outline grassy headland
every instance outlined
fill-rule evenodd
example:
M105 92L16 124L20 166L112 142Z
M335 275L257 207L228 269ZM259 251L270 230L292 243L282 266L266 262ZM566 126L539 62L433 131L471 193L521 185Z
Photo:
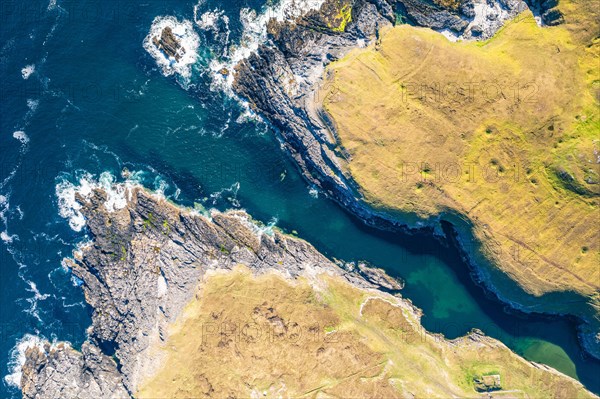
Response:
M163 365L156 375L150 376L136 396L141 399L160 397L178 398L197 397L295 397L323 398L342 397L483 397L477 389L497 389L493 397L562 397L577 398L594 397L576 381L543 367L526 362L496 340L480 336L449 341L427 332L420 326L419 315L408 302L384 294L358 289L336 277L322 275L310 280L301 278L293 283L273 274L255 277L246 268L214 274L205 279L199 292L165 336L166 342L154 350L163 358Z
M591 298L600 288L600 238L598 226L600 207L600 41L598 37L598 8L594 2L561 0L560 7L565 16L565 25L539 28L529 10L510 22L490 40L483 42L452 42L432 30L400 25L382 32L379 43L354 51L328 68L330 81L323 106L333 119L341 145L348 155L346 167L361 188L366 200L376 207L401 210L426 217L449 211L461 215L473 224L475 237L482 243L485 255L530 293L537 295L549 292L572 290Z

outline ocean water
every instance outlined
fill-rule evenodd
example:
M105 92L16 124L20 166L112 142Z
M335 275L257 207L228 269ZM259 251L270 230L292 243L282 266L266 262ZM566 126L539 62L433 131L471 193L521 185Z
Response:
M430 238L386 233L365 226L306 183L281 148L274 131L228 94L226 79L215 78L215 71L248 53L263 37L264 1L166 1L148 0L135 4L124 1L1 1L0 8L0 299L0 397L20 397L15 385L22 348L36 336L82 344L91 317L78 284L60 261L87 237L79 219L67 211L68 191L75 184L94 180L106 183L123 180L120 172L127 167L135 180L152 189L161 190L176 202L190 206L199 203L206 207L246 209L254 218L305 238L329 257L351 262L368 261L407 281L404 295L424 310L423 325L452 339L476 327L497 338L528 359L551 366L582 381L590 389L599 393L600 363L584 356L577 343L574 324L568 321L512 314L472 282L467 268L456 251L443 247ZM144 48L143 42L157 16L189 21L198 41L198 59L183 72L168 74ZM282 15L273 1L271 15Z

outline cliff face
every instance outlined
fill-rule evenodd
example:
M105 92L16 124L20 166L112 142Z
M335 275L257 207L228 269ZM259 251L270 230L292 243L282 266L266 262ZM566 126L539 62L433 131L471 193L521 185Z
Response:
M276 231L271 234L263 233L245 212L212 213L211 219L178 207L137 187L126 189L127 205L122 209L111 211L106 209L107 193L98 189L85 197L77 195L93 241L80 248L68 262L75 276L83 281L82 287L87 302L93 308L92 325L89 329L89 339L78 352L65 345L29 349L23 371L22 390L26 398L57 398L56 393L67 387L80 398L109 397L97 392L116 392L118 398L122 392L135 392L141 376L153 370L160 364L146 352L150 345L164 339L166 326L175 320L183 308L193 297L204 273L210 269L230 269L238 265L244 265L258 274L274 270L291 279L303 274L307 268L342 276L360 287L378 287L356 274L349 274L329 261L306 242L286 236ZM390 278L383 278L381 272L373 271L368 277L374 281L380 279L389 288ZM113 354L119 360L119 367L112 358Z
M113 187L127 200L115 210L106 192L99 189L77 196L92 240L75 252L70 264L74 274L83 281L82 288L93 312L88 341L77 351L65 343L44 344L26 349L21 384L24 399L86 398L220 397L301 396L308 393L348 397L472 397L477 389L505 389L524 397L593 397L579 382L544 367L524 361L499 342L476 332L451 342L422 330L419 311L408 301L381 291L381 286L394 290L400 285L378 270L360 267L353 273L333 264L304 241L275 232L266 232L243 212L211 213L210 218L174 205L138 187Z
M269 25L270 41L237 65L235 73L234 90L240 97L247 99L253 109L274 124L279 130L286 148L297 162L307 179L320 188L368 223L384 226L394 226L395 222L365 208L352 180L345 170L346 154L339 146L327 115L313 105L318 102L320 93L324 93L328 83L322 79L327 64L342 57L354 48L362 47L378 38L379 30L393 25L399 17L421 26L447 31L453 35L465 38L490 38L505 20L516 15L527 7L521 0L503 0L490 3L488 8L477 8L474 1L459 1L456 7L446 7L416 0L327 0L319 11L310 12L295 20L281 22L271 21ZM349 13L348 23L339 24L340 16Z
M471 39L490 38L506 20L515 16L530 6L541 22L551 25L560 23L564 18L557 8L558 1L524 1L501 0L489 2L461 1L437 1L432 3L413 0L365 0L345 1L331 0L325 2L320 11L309 13L293 21L273 22L269 25L270 41L259 48L257 52L238 64L235 74L234 89L239 96L247 99L251 107L278 128L282 141L309 181L367 223L386 229L414 231L393 218L366 204L362 192L349 171L350 153L340 143L334 120L317 105L328 95L335 91L332 75L325 67L354 49L373 42L380 43L379 32L382 28L392 26L397 18L418 25L442 31L451 36ZM596 357L600 357L600 342L597 337L600 316L585 308L580 310L561 312L574 314L585 322L580 325L579 334L586 351ZM343 15L345 7L351 7L351 21L344 25L344 29L338 29L339 15ZM501 299L527 311L527 307L497 292ZM470 259L481 278L485 280L485 273L479 273L474 259ZM488 289L497 291L492 281L486 281ZM543 312L553 313L552 305L545 307ZM364 131L366 137L371 131Z

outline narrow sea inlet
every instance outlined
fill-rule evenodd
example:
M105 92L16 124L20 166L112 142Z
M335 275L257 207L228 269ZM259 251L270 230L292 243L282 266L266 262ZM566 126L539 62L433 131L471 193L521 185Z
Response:
M470 269L451 240L439 240L426 231L414 235L383 231L367 226L307 182L281 145L273 128L251 113L221 84L215 84L214 71L224 69L231 43L253 47L253 40L261 40L260 28L252 24L252 14L261 12L263 1L146 1L134 7L122 2L88 2L34 1L27 4L3 4L0 32L0 74L2 78L0 105L0 296L0 351L1 397L20 397L15 385L22 354L18 348L28 334L72 343L77 348L85 339L91 316L78 282L61 262L80 244L91 239L85 228L75 232L67 219L82 227L67 210L65 190L101 176L108 182L132 179L150 189L162 191L173 202L194 208L243 209L257 220L308 241L329 258L346 263L366 262L406 282L401 294L423 311L423 327L453 340L476 328L499 340L527 360L547 365L582 382L588 390L600 394L600 362L584 354L577 340L576 320L520 312L501 302L473 280ZM169 15L196 23L199 34L198 61L190 67L190 76L166 76L142 45L156 17ZM560 294L539 300L582 301L579 297Z

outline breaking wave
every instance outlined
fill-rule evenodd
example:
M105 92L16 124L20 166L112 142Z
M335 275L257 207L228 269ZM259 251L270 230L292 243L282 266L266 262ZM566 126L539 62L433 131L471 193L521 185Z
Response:
M81 231L85 224L85 219L81 211L82 206L75 198L79 195L84 198L89 198L94 189L100 188L106 191L107 195L107 199L104 204L107 211L112 212L124 208L127 204L128 196L128 192L127 188L131 187L134 183L133 181L128 181L124 184L115 185L115 178L110 172L102 172L97 180L91 173L83 172L78 181L77 185L65 179L56 184L55 190L58 201L59 213L61 217L68 219L71 229L77 232Z
M22 370L21 372L22 367L25 363L26 358L25 355L27 350L36 346L40 351L45 352L43 340L37 336L27 334L19 340L11 352L10 359L8 363L9 375L5 376L4 379L7 385L17 388L20 388L21 384Z
M158 16L154 20L151 26L150 31L143 42L144 49L153 57L165 76L176 74L180 75L188 83L192 73L192 66L197 62L198 56L198 49L200 45L200 39L191 22L185 19L180 22L176 17L170 16ZM155 44L155 41L159 40L163 31L167 27L171 28L173 35L179 40L181 47L178 52L178 59L168 55Z

